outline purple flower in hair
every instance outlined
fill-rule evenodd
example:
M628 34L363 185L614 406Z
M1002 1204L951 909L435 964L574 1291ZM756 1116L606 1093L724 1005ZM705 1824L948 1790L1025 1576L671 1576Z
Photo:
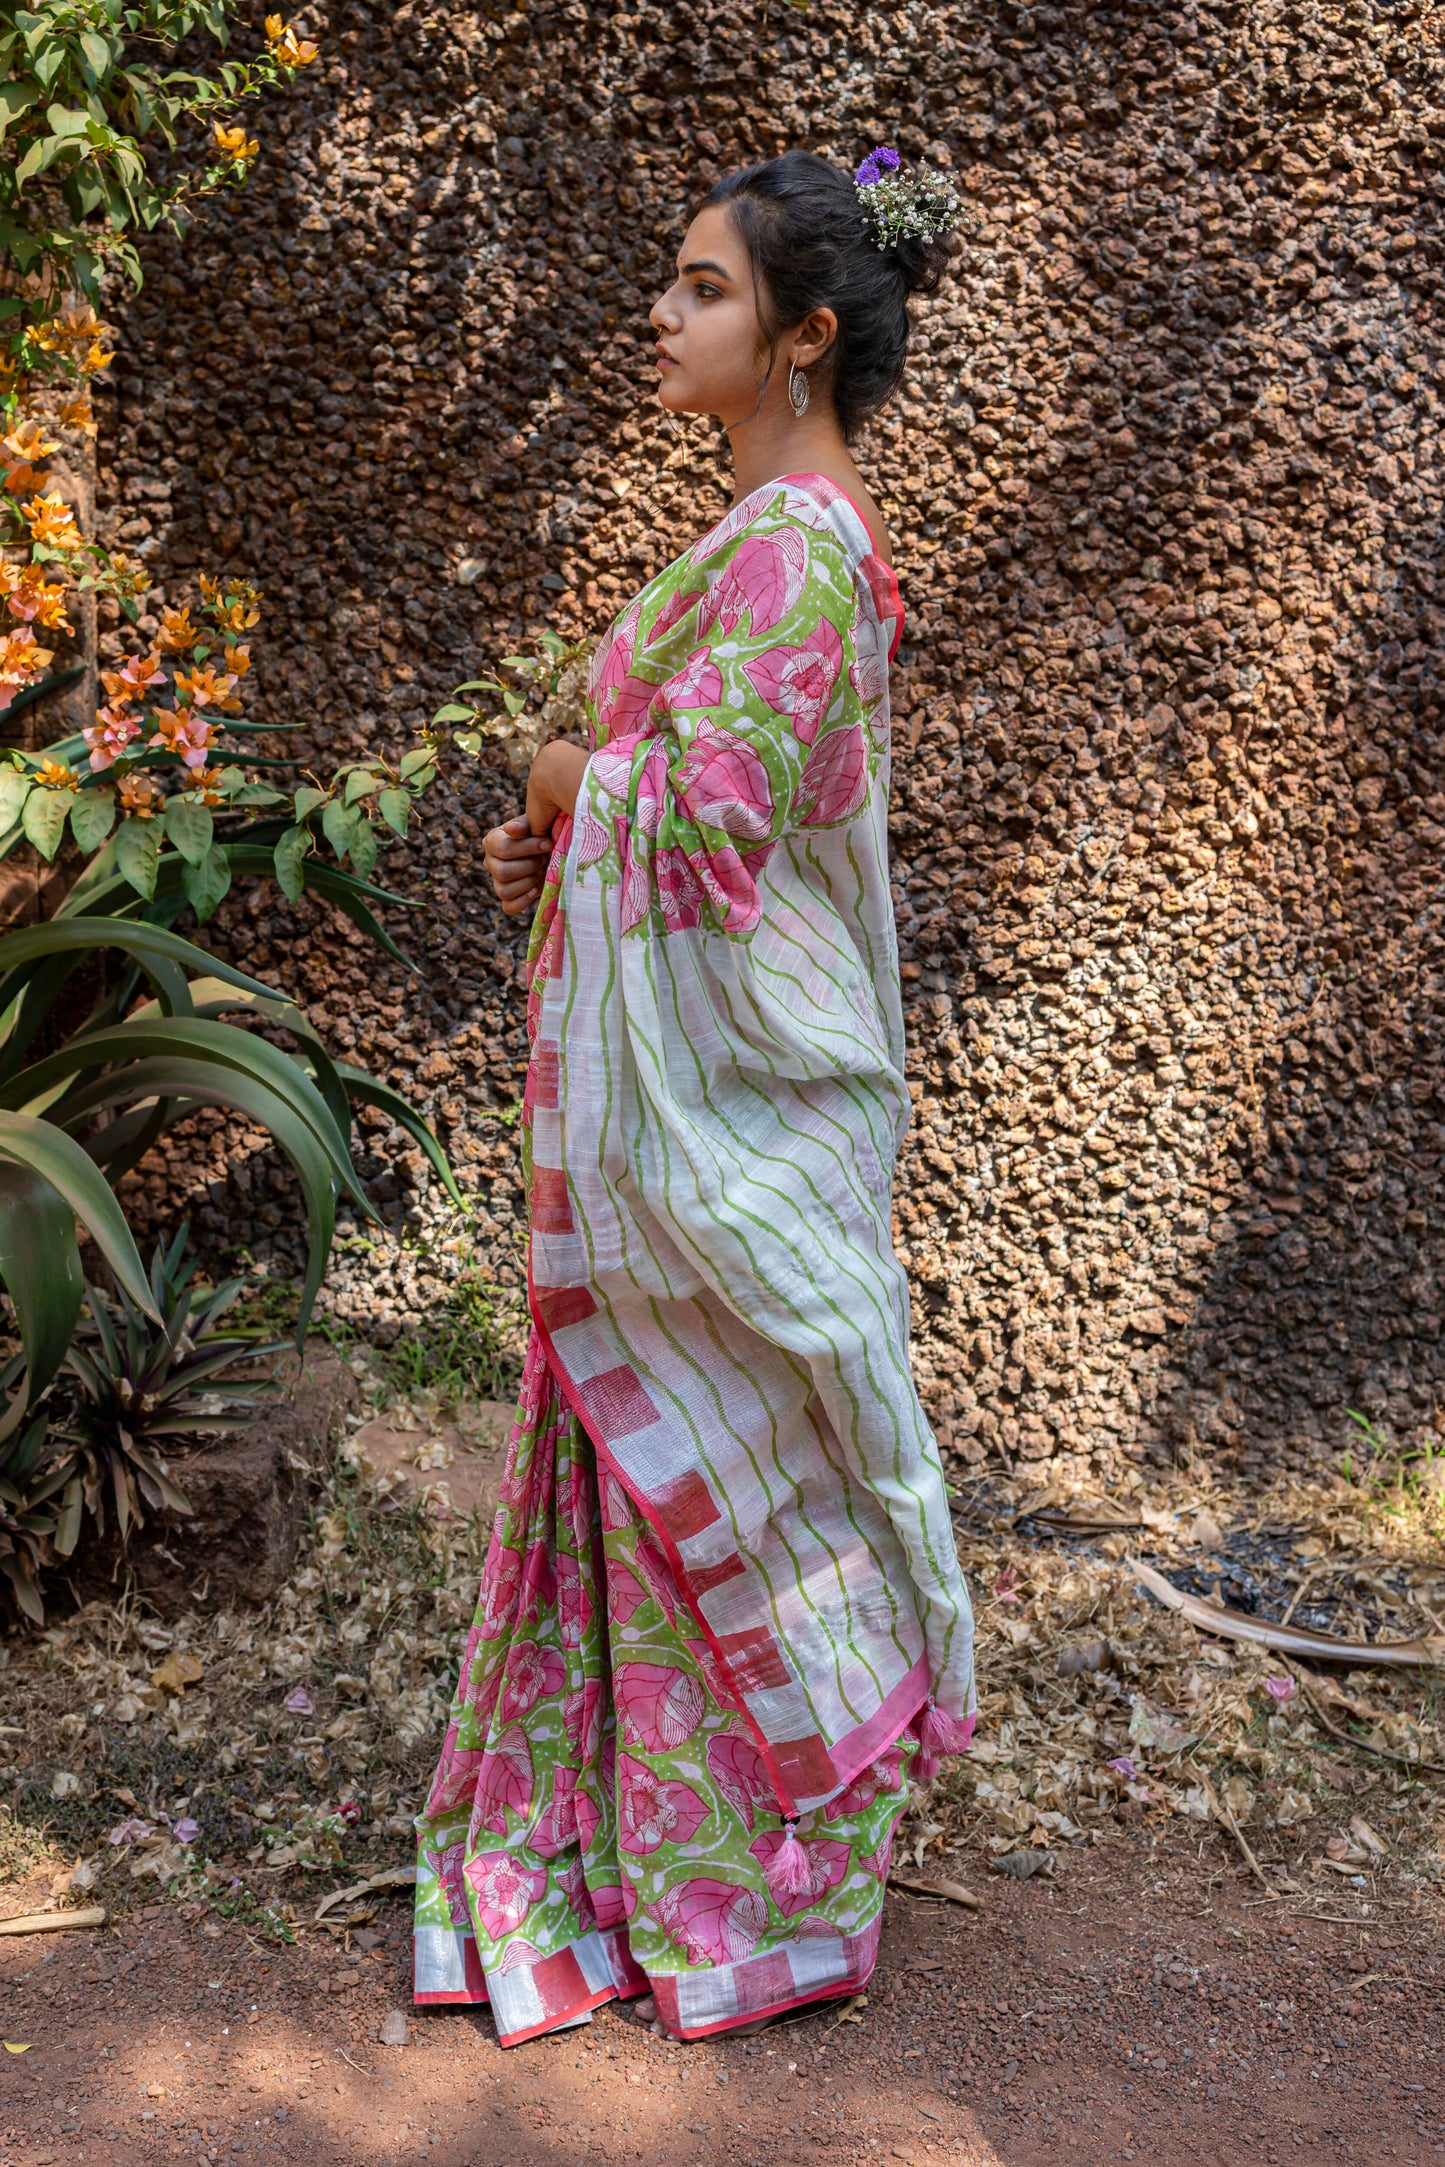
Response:
M880 168L890 170L898 169L901 162L899 153L890 145L877 146L871 156Z
M862 161L855 174L855 183L859 188L875 185L881 178L880 168L875 154Z

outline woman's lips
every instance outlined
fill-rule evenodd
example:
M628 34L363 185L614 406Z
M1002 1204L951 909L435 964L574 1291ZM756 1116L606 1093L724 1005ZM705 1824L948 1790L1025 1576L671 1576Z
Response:
M656 349L657 366L661 372L679 365L676 360L665 347L659 345Z

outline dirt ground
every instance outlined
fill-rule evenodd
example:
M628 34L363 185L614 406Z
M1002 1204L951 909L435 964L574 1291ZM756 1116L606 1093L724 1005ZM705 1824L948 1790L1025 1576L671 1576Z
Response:
M585 2027L503 2052L485 2012L410 2012L405 1901L345 1941L312 1929L291 1948L260 1944L236 1926L154 1905L109 1931L0 1939L0 2032L13 2047L0 2068L0 2164L15 2167L123 2167L161 2161L463 2167L711 2167L910 2160L935 2167L1035 2167L1127 2161L1235 2166L1445 2161L1445 2110L1439 2057L1445 1965L1433 1916L1411 1901L1378 1912L1370 1925L1305 1915L1261 1895L1210 1836L1168 1844L1139 1832L1063 1858L1056 1877L1017 1883L964 1862L986 1905L980 1915L890 1889L880 1964L867 2003L780 2026L753 2040L680 2046L654 2038L613 2004ZM388 2013L407 2011L407 2045L380 2043Z

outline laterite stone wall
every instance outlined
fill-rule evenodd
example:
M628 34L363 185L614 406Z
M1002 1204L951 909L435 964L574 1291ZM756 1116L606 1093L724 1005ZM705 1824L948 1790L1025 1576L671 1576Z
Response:
M964 1462L1003 1458L1030 1480L1199 1451L1261 1471L1338 1452L1352 1405L1411 1435L1436 1416L1445 1379L1441 848L1445 830L1441 705L1442 11L1427 4L1014 5L978 0L886 13L836 5L358 6L304 14L327 59L257 123L264 153L246 197L214 208L183 250L155 246L145 293L128 305L103 440L106 482L167 593L205 567L256 576L270 596L255 713L303 723L316 762L399 743L449 689L544 624L593 629L726 503L718 445L703 425L677 433L653 409L646 311L695 199L719 169L800 142L852 161L880 138L952 163L978 218L957 279L923 310L908 393L861 450L893 525L910 621L896 676L895 869L918 1117L899 1176L898 1233L917 1291L917 1364L926 1400ZM474 1237L489 1268L515 1283L521 1201L508 1107L524 1067L520 944L482 892L479 837L517 794L498 761L462 773L391 874L424 904L407 933L421 973L389 969L322 910L287 910L270 888L231 908L224 936L236 960L293 988L346 1050L426 1096L478 1202ZM456 1262L435 1192L378 1137L370 1168L401 1247L339 1261L336 1306L385 1338L436 1308ZM294 1254L290 1187L271 1161L220 1129L197 1137L173 1167L212 1236Z

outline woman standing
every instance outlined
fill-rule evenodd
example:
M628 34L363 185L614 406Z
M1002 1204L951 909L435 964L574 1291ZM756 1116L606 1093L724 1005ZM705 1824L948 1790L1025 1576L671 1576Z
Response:
M936 1449L909 1375L907 1286L890 1244L891 1169L908 1117L897 959L887 874L888 666L902 621L883 523L846 446L902 378L909 295L938 283L957 202L945 178L880 149L853 176L799 151L721 181L687 232L674 283L652 312L664 406L720 416L732 439L737 497L723 520L635 596L601 643L591 677L593 751L553 742L532 766L525 813L487 837L488 871L509 914L538 906L529 957L530 1343L496 1527L440 1764L419 1827L416 2001L491 2002L504 2044L579 2021L605 2000L649 1993L667 2031L697 2038L864 1986L875 1959L890 1846L910 1775L926 1780L973 1729L972 1627Z

